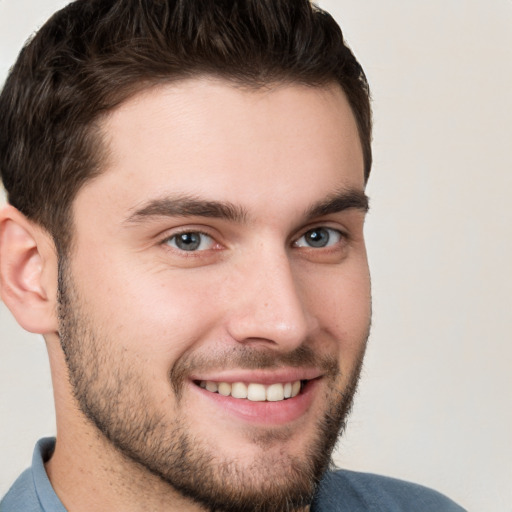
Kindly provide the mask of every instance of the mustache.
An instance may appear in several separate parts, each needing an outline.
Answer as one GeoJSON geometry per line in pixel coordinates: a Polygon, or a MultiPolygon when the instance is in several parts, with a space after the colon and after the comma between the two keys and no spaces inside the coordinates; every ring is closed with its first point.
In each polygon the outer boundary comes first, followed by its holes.
{"type": "Polygon", "coordinates": [[[340,373],[339,362],[333,355],[318,355],[310,345],[301,345],[289,352],[281,352],[270,349],[263,349],[239,345],[220,352],[213,352],[209,354],[199,354],[195,353],[186,355],[179,359],[173,366],[170,372],[170,380],[176,394],[179,399],[188,376],[193,373],[203,373],[211,370],[226,369],[243,369],[247,370],[266,369],[276,369],[284,367],[301,368],[308,368],[312,367],[320,369],[326,378],[335,379],[340,373]]]}

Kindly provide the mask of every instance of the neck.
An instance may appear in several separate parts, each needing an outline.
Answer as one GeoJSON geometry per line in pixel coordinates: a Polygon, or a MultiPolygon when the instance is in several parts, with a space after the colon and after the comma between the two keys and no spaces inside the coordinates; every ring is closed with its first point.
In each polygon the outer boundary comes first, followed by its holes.
{"type": "Polygon", "coordinates": [[[84,435],[68,437],[59,434],[54,454],[45,466],[50,481],[57,495],[66,509],[72,512],[84,512],[92,510],[99,512],[134,512],[142,510],[158,512],[172,512],[176,511],[193,512],[204,512],[204,509],[185,498],[171,486],[139,465],[119,453],[98,433],[84,435]]]}

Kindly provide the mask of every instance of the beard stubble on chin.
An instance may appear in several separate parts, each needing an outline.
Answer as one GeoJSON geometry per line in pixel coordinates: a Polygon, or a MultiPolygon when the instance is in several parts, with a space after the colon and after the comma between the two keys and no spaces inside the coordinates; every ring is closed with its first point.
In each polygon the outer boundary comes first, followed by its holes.
{"type": "Polygon", "coordinates": [[[317,366],[323,370],[327,382],[325,403],[329,405],[318,420],[308,445],[299,457],[274,448],[288,439],[288,428],[247,429],[247,440],[260,448],[259,454],[249,464],[227,458],[193,434],[182,417],[168,417],[168,410],[158,410],[147,381],[142,373],[137,371],[126,352],[108,335],[89,320],[64,259],[59,266],[59,336],[68,369],[70,383],[79,408],[85,416],[121,455],[161,479],[185,497],[211,511],[226,512],[289,512],[302,510],[310,504],[318,482],[330,463],[332,452],[350,411],[361,368],[367,336],[362,340],[360,356],[344,391],[335,386],[340,374],[338,362],[331,356],[318,356],[306,343],[290,353],[277,354],[242,346],[225,354],[184,356],[175,362],[169,373],[169,385],[176,399],[176,406],[181,406],[184,385],[191,372],[211,368],[275,368],[281,366],[317,366]]]}

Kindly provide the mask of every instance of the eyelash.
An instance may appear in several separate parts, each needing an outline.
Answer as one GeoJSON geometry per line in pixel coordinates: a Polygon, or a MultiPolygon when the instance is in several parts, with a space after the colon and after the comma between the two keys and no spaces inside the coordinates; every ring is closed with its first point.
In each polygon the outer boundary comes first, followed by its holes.
{"type": "Polygon", "coordinates": [[[326,226],[317,226],[307,230],[295,241],[293,245],[297,247],[305,247],[314,250],[323,249],[332,250],[333,246],[339,245],[337,244],[348,239],[348,236],[342,231],[338,229],[326,226]],[[312,233],[322,231],[327,232],[328,237],[325,245],[323,246],[299,245],[299,241],[312,233]],[[331,239],[334,234],[337,239],[334,243],[331,243],[331,239]]]}
{"type": "MultiPolygon", "coordinates": [[[[320,225],[308,229],[292,243],[292,247],[303,248],[311,250],[335,250],[338,245],[348,239],[348,235],[341,230],[327,226],[320,225]],[[317,247],[306,244],[300,244],[300,240],[313,233],[322,230],[328,234],[326,245],[317,247]],[[331,244],[333,233],[337,239],[331,244]]],[[[211,247],[199,249],[204,242],[204,236],[211,240],[211,245],[218,244],[213,236],[200,230],[186,229],[166,237],[160,244],[167,245],[174,250],[186,255],[191,256],[215,249],[211,247]],[[177,238],[186,235],[199,235],[199,245],[191,250],[180,248],[176,242],[180,238],[177,238]],[[174,241],[173,245],[170,244],[174,241]]],[[[193,241],[189,242],[183,241],[193,245],[193,241]]]]}
{"type": "Polygon", "coordinates": [[[203,240],[199,240],[199,247],[204,241],[204,237],[210,238],[212,245],[216,244],[215,238],[207,233],[199,230],[188,229],[190,230],[184,230],[173,234],[167,237],[162,241],[162,245],[167,245],[171,246],[171,242],[175,241],[173,249],[182,253],[188,253],[191,255],[198,252],[203,252],[212,248],[196,250],[198,249],[190,250],[188,251],[177,246],[176,242],[179,238],[178,237],[186,235],[199,235],[203,240]]]}

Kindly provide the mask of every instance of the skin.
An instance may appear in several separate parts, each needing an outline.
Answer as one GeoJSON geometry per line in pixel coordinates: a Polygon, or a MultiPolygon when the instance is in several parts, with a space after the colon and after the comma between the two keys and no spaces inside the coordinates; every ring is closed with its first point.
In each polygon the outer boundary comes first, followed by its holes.
{"type": "MultiPolygon", "coordinates": [[[[46,468],[55,490],[68,510],[204,510],[163,479],[165,464],[150,470],[122,445],[120,428],[134,424],[142,428],[144,414],[151,419],[146,440],[165,446],[183,430],[193,442],[194,450],[208,456],[214,468],[227,467],[217,485],[227,485],[240,474],[249,489],[265,488],[269,480],[285,485],[289,466],[307,467],[309,449],[319,441],[319,419],[332,412],[355,383],[364,352],[370,320],[370,284],[363,232],[365,217],[363,159],[355,121],[346,98],[338,86],[313,87],[282,85],[260,90],[246,90],[215,79],[197,79],[151,89],[130,99],[101,122],[109,154],[104,172],[81,188],[73,205],[74,241],[63,273],[71,315],[61,306],[59,326],[56,284],[57,260],[45,235],[10,207],[2,213],[4,249],[17,230],[37,249],[31,263],[33,291],[37,288],[41,312],[31,330],[45,334],[50,357],[57,413],[57,447],[46,468]],[[314,379],[303,407],[280,401],[270,408],[255,407],[249,418],[240,401],[217,402],[194,383],[200,380],[242,380],[258,382],[280,382],[299,378],[314,379]],[[176,244],[177,233],[203,233],[198,251],[184,251],[176,244]],[[229,204],[231,213],[204,214],[205,201],[229,204]],[[107,437],[91,419],[99,414],[113,416],[107,437]],[[311,246],[309,234],[314,230],[330,237],[326,247],[311,246]],[[99,403],[101,395],[110,398],[101,411],[84,411],[84,402],[99,403]],[[81,360],[88,377],[76,375],[81,360]],[[284,406],[293,409],[276,420],[284,406]],[[317,207],[329,203],[329,212],[317,207]],[[61,344],[68,348],[66,361],[61,344]]],[[[22,324],[28,322],[15,292],[15,272],[4,273],[3,290],[22,324]]]]}

